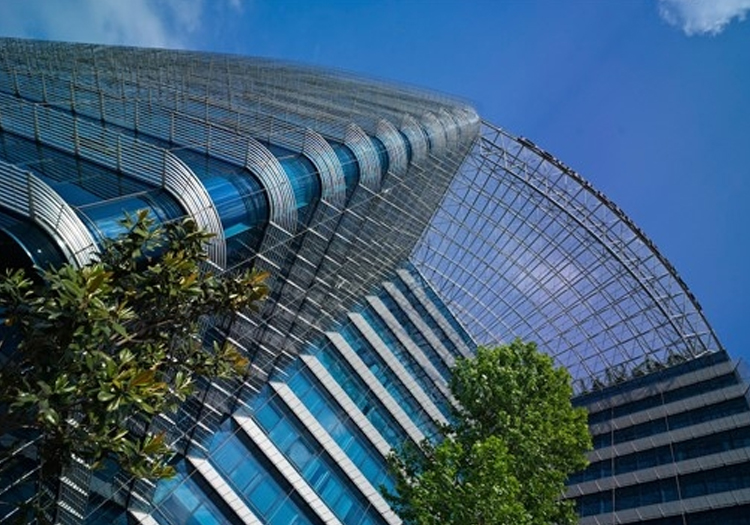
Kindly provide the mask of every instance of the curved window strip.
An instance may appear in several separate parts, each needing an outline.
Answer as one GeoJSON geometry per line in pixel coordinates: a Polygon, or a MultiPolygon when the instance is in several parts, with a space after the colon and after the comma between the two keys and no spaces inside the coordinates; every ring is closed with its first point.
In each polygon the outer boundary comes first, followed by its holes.
{"type": "Polygon", "coordinates": [[[229,239],[243,232],[254,229],[262,229],[269,218],[269,208],[266,191],[256,177],[248,173],[244,168],[187,148],[178,148],[172,152],[189,166],[202,181],[215,205],[220,217],[225,236],[229,239]]]}
{"type": "Polygon", "coordinates": [[[14,165],[0,161],[0,178],[3,182],[3,190],[0,194],[0,208],[8,210],[32,221],[48,234],[55,241],[67,260],[80,266],[87,265],[98,252],[98,248],[93,237],[72,208],[68,205],[66,201],[47,184],[31,173],[22,171],[14,165]]]}
{"type": "Polygon", "coordinates": [[[308,221],[321,197],[321,185],[320,176],[311,161],[301,154],[297,154],[287,149],[269,144],[264,144],[278,160],[285,172],[293,191],[299,221],[304,224],[308,221]]]}
{"type": "Polygon", "coordinates": [[[356,157],[351,149],[343,144],[331,142],[332,147],[342,168],[346,187],[346,196],[348,200],[358,185],[360,178],[360,173],[359,164],[356,157]]]}
{"type": "Polygon", "coordinates": [[[376,126],[376,137],[383,145],[388,159],[384,172],[392,170],[394,174],[400,176],[404,175],[407,169],[408,165],[406,150],[402,136],[392,123],[384,119],[380,119],[376,126]]]}
{"type": "Polygon", "coordinates": [[[28,271],[35,267],[46,269],[51,266],[58,266],[66,261],[60,249],[44,231],[31,221],[17,216],[13,213],[3,209],[0,213],[0,252],[1,264],[3,268],[24,268],[28,271]]]}
{"type": "Polygon", "coordinates": [[[376,137],[369,137],[372,143],[380,161],[381,177],[385,176],[389,169],[389,159],[388,150],[380,139],[376,137]]]}
{"type": "Polygon", "coordinates": [[[161,224],[184,216],[184,211],[171,195],[163,190],[121,174],[85,159],[75,158],[52,147],[34,143],[28,139],[0,131],[0,158],[5,161],[24,165],[42,181],[55,191],[78,212],[99,244],[106,238],[114,237],[124,231],[120,223],[127,212],[133,214],[142,209],[150,209],[152,218],[161,224]]]}

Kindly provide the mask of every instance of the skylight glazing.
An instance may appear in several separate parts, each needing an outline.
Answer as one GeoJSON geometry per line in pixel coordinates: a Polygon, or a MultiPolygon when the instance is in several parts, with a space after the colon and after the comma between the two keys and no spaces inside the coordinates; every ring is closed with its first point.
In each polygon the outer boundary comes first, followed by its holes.
{"type": "Polygon", "coordinates": [[[672,266],[629,218],[613,203],[572,170],[525,138],[515,137],[485,121],[477,143],[456,177],[410,258],[480,345],[506,342],[518,337],[534,342],[572,372],[577,393],[639,374],[655,362],[666,364],[722,348],[697,303],[672,266]]]}

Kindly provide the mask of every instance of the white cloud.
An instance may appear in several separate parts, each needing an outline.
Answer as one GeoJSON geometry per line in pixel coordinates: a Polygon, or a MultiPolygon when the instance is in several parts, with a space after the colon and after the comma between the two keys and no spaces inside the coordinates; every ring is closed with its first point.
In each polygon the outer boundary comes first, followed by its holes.
{"type": "Polygon", "coordinates": [[[200,28],[203,0],[68,0],[62,1],[27,0],[0,2],[0,35],[7,36],[56,40],[130,45],[148,47],[187,47],[191,34],[200,28]]]}
{"type": "Polygon", "coordinates": [[[236,11],[237,12],[242,12],[243,6],[243,0],[228,0],[230,7],[236,11]]]}
{"type": "Polygon", "coordinates": [[[167,8],[167,12],[178,24],[183,31],[192,32],[196,31],[200,27],[203,11],[203,0],[162,0],[167,8]]]}
{"type": "Polygon", "coordinates": [[[729,23],[734,19],[744,20],[750,8],[750,0],[659,0],[658,8],[660,16],[671,25],[681,28],[686,35],[716,35],[722,32],[729,23]]]}

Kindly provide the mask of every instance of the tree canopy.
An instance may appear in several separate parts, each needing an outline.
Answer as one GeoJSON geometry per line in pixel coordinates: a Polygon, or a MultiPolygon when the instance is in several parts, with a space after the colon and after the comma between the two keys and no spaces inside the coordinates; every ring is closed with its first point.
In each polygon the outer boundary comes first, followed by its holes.
{"type": "MultiPolygon", "coordinates": [[[[170,448],[163,434],[133,432],[133,422],[147,428],[152,416],[172,410],[191,393],[197,376],[234,377],[245,373],[249,363],[231,344],[206,345],[201,339],[201,325],[215,318],[254,308],[267,292],[262,272],[216,273],[211,270],[204,247],[210,238],[189,219],[158,226],[144,211],[123,220],[124,233],[115,239],[105,241],[97,261],[80,268],[70,264],[44,270],[31,277],[19,269],[0,278],[0,313],[8,330],[0,356],[0,445],[6,455],[31,438],[35,443],[42,478],[56,477],[73,456],[94,468],[112,460],[128,473],[139,478],[160,478],[172,475],[170,448]]],[[[7,456],[0,466],[13,464],[7,456]]]]}
{"type": "Polygon", "coordinates": [[[571,375],[563,368],[555,368],[552,359],[538,351],[535,344],[517,340],[508,345],[490,348],[480,346],[474,359],[459,359],[453,371],[450,387],[456,402],[452,422],[443,429],[438,439],[425,441],[418,446],[407,444],[391,454],[390,463],[396,481],[394,493],[386,493],[386,497],[407,525],[466,525],[560,525],[577,523],[577,518],[570,502],[561,501],[567,475],[586,466],[585,451],[591,448],[585,409],[572,407],[571,375]]]}

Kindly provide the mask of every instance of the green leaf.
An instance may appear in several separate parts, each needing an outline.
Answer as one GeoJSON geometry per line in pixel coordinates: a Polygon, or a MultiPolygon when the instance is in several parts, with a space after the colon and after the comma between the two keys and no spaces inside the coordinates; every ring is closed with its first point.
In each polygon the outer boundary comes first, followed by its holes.
{"type": "Polygon", "coordinates": [[[46,397],[50,396],[52,394],[52,390],[50,386],[45,381],[39,380],[36,382],[43,395],[46,397]]]}
{"type": "Polygon", "coordinates": [[[155,375],[155,370],[143,370],[134,377],[130,382],[131,386],[140,386],[148,384],[153,382],[155,375]]]}
{"type": "Polygon", "coordinates": [[[116,394],[113,393],[108,391],[103,391],[102,389],[97,395],[97,399],[102,402],[108,402],[115,398],[116,394]]]}
{"type": "Polygon", "coordinates": [[[46,472],[54,478],[74,455],[93,464],[103,464],[102,458],[115,460],[127,473],[152,477],[168,476],[174,471],[166,464],[170,448],[162,437],[141,442],[142,436],[128,433],[128,420],[123,414],[147,423],[154,414],[188,396],[195,374],[236,376],[244,362],[240,354],[228,350],[225,362],[211,348],[202,348],[199,327],[204,316],[233,316],[235,307],[250,308],[267,292],[257,271],[244,283],[244,275],[215,275],[200,269],[207,256],[204,245],[211,235],[199,230],[193,220],[157,225],[146,209],[123,218],[124,233],[115,239],[105,240],[97,262],[79,268],[71,263],[39,272],[43,285],[26,278],[22,270],[0,279],[0,305],[4,322],[14,323],[22,337],[13,361],[18,374],[0,373],[0,392],[7,393],[8,403],[0,405],[0,422],[9,413],[28,415],[30,427],[39,435],[39,460],[46,465],[56,465],[57,472],[46,472]]]}
{"type": "Polygon", "coordinates": [[[45,408],[40,411],[40,415],[43,420],[50,425],[57,426],[60,422],[59,418],[59,414],[54,409],[50,408],[45,408]]]}
{"type": "Polygon", "coordinates": [[[118,334],[123,337],[127,337],[127,331],[124,326],[116,322],[112,322],[111,326],[114,330],[118,334]]]}
{"type": "Polygon", "coordinates": [[[442,440],[435,444],[425,441],[417,447],[407,446],[394,452],[387,462],[396,481],[394,493],[384,490],[385,497],[406,523],[462,525],[466,523],[509,523],[523,525],[555,523],[575,523],[575,516],[570,507],[558,501],[568,474],[586,466],[585,451],[591,447],[585,411],[572,407],[570,377],[566,370],[554,368],[551,358],[537,351],[535,344],[515,341],[509,345],[495,348],[479,348],[475,358],[458,360],[451,379],[451,392],[458,403],[451,425],[443,429],[442,440]]]}
{"type": "Polygon", "coordinates": [[[87,289],[90,293],[92,293],[99,289],[99,288],[104,281],[110,274],[100,271],[88,282],[87,289]]]}
{"type": "Polygon", "coordinates": [[[107,405],[106,410],[108,412],[113,412],[117,411],[120,407],[122,403],[122,396],[115,396],[113,400],[107,405]]]}

